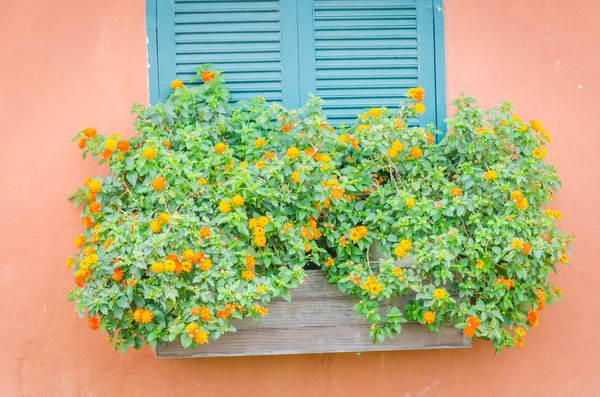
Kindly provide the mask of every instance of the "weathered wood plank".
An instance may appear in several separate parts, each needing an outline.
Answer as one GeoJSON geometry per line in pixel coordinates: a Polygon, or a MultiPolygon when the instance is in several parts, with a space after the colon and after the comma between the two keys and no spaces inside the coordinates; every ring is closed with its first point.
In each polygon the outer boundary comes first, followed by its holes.
{"type": "MultiPolygon", "coordinates": [[[[462,331],[449,324],[442,325],[439,332],[430,333],[427,328],[417,323],[403,323],[402,333],[393,340],[387,340],[382,344],[372,344],[369,334],[369,327],[365,319],[357,318],[352,306],[357,302],[339,291],[336,285],[328,285],[324,274],[320,270],[307,271],[307,281],[305,285],[292,291],[292,302],[278,301],[269,305],[269,314],[256,324],[250,319],[232,322],[239,332],[223,334],[217,341],[192,349],[185,349],[178,341],[157,346],[156,351],[157,358],[171,358],[268,355],[376,351],[430,349],[439,348],[465,348],[471,346],[471,341],[463,335],[462,331]]],[[[402,307],[409,297],[403,297],[394,302],[402,307]]]]}

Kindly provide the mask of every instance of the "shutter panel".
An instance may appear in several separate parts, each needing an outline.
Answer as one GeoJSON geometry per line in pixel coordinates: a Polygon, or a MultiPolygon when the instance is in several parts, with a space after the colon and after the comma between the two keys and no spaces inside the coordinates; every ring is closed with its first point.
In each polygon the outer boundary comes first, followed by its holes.
{"type": "Polygon", "coordinates": [[[295,6],[290,10],[294,13],[290,16],[288,11],[283,11],[281,6],[290,0],[227,0],[223,1],[209,0],[158,0],[158,38],[160,99],[164,100],[170,91],[170,82],[176,78],[186,82],[193,76],[198,65],[210,62],[216,69],[222,69],[232,96],[232,102],[247,99],[255,95],[263,95],[267,101],[282,102],[288,106],[298,106],[298,89],[297,72],[288,77],[283,85],[284,69],[297,71],[297,40],[295,6]],[[291,23],[283,24],[283,18],[287,19],[293,18],[291,23]],[[284,47],[284,35],[287,43],[284,47]]]}
{"type": "MultiPolygon", "coordinates": [[[[422,125],[436,119],[432,1],[428,0],[380,0],[369,2],[358,0],[312,0],[312,35],[300,34],[300,40],[314,40],[314,77],[307,73],[303,79],[314,80],[304,85],[326,101],[324,109],[333,125],[352,122],[366,107],[381,107],[396,108],[408,89],[418,85],[426,90],[426,113],[420,120],[422,125]]],[[[304,56],[301,51],[301,59],[309,58],[312,54],[304,56]]],[[[301,43],[299,48],[309,48],[306,44],[301,43]]],[[[306,29],[301,20],[299,27],[306,29]]]]}

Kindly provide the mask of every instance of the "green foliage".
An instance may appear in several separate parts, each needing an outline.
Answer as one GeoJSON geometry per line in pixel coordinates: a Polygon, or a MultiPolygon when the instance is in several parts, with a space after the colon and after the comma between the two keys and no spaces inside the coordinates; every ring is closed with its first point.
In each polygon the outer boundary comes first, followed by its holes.
{"type": "Polygon", "coordinates": [[[544,144],[550,137],[537,121],[525,125],[513,114],[509,102],[486,112],[477,107],[473,99],[462,97],[453,103],[458,110],[448,121],[449,132],[439,145],[432,142],[440,132],[433,127],[408,127],[422,111],[422,90],[413,88],[398,110],[373,109],[358,117],[355,124],[336,130],[328,124],[319,99],[313,96],[302,109],[288,110],[257,97],[232,106],[221,74],[202,65],[198,70],[199,86],[187,87],[177,80],[167,102],[150,107],[134,104],[134,137],[126,141],[119,136],[103,137],[89,127],[75,135],[85,155],[100,156],[110,169],[105,179],[89,179],[70,198],[83,207],[84,233],[74,242],[82,251],[68,260],[78,285],[69,295],[80,315],[89,315],[92,329],[97,321],[118,349],[178,339],[192,347],[234,330],[230,320],[266,315],[265,304],[278,297],[289,299],[289,289],[301,286],[306,263],[320,265],[330,281],[356,300],[355,310],[369,322],[374,343],[401,332],[401,322],[415,319],[435,331],[442,322],[452,322],[469,334],[491,340],[496,349],[523,343],[518,334],[537,322],[537,309],[558,298],[561,292],[550,284],[549,275],[559,261],[566,262],[570,236],[562,234],[552,221],[561,214],[543,209],[560,185],[554,167],[543,162],[544,144]],[[411,293],[416,294],[406,307],[397,307],[394,298],[411,293]],[[401,258],[414,260],[411,268],[399,268],[401,258]]]}

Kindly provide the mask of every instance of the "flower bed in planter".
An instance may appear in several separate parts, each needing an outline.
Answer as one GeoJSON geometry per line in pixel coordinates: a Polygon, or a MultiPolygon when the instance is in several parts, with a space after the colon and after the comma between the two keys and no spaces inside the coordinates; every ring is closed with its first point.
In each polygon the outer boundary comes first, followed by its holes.
{"type": "MultiPolygon", "coordinates": [[[[286,109],[257,97],[232,107],[220,72],[200,66],[195,88],[174,80],[168,101],[151,107],[135,105],[134,137],[127,140],[116,134],[106,138],[88,127],[75,137],[84,155],[100,156],[110,171],[104,179],[86,178],[84,186],[69,197],[82,206],[84,233],[74,240],[80,252],[67,260],[78,286],[69,295],[81,317],[88,315],[90,328],[105,331],[118,349],[178,341],[185,347],[204,349],[225,334],[245,326],[243,319],[287,321],[284,308],[269,320],[267,305],[300,287],[307,278],[304,265],[314,263],[353,305],[353,310],[366,321],[365,331],[373,342],[403,345],[402,335],[419,323],[433,345],[448,335],[487,338],[495,348],[523,346],[525,332],[539,324],[539,312],[563,293],[549,282],[549,273],[556,270],[556,263],[567,263],[571,236],[563,234],[555,224],[562,216],[548,206],[561,183],[553,166],[543,162],[548,134],[537,119],[525,124],[513,112],[508,102],[486,112],[465,96],[453,102],[458,111],[447,123],[450,131],[439,144],[435,144],[436,127],[410,127],[411,123],[424,112],[422,88],[412,88],[398,110],[375,108],[359,115],[354,125],[335,128],[328,123],[318,98],[312,97],[302,109],[286,109]],[[410,268],[402,268],[397,261],[411,257],[415,260],[410,268]],[[382,258],[368,249],[377,241],[382,258]]],[[[327,349],[362,350],[365,342],[333,346],[327,349]]]]}
{"type": "MultiPolygon", "coordinates": [[[[462,331],[451,324],[442,324],[437,332],[431,332],[417,322],[407,322],[402,324],[402,330],[400,334],[382,344],[373,344],[369,332],[369,326],[364,318],[357,318],[354,303],[334,285],[329,285],[323,273],[318,270],[307,270],[306,285],[291,290],[291,302],[281,300],[268,305],[269,313],[258,323],[246,320],[238,320],[231,322],[238,332],[225,334],[217,340],[205,346],[194,349],[184,348],[179,341],[158,344],[155,350],[157,358],[180,358],[293,354],[406,350],[446,348],[471,348],[471,340],[464,335],[462,331]]],[[[395,300],[394,304],[401,307],[408,303],[409,295],[395,300]]],[[[386,305],[382,304],[383,313],[386,305]]]]}

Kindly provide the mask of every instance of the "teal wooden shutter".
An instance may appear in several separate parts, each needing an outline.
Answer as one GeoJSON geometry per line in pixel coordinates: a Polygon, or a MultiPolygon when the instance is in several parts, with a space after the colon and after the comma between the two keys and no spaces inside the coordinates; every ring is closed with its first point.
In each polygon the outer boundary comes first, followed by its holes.
{"type": "Polygon", "coordinates": [[[422,126],[432,121],[441,126],[445,113],[445,86],[443,42],[443,17],[441,0],[314,0],[147,0],[151,99],[152,104],[165,99],[170,91],[170,82],[177,77],[185,82],[193,75],[196,65],[210,63],[223,70],[234,101],[246,99],[254,95],[263,95],[267,100],[280,102],[287,107],[298,107],[307,99],[309,91],[326,100],[325,111],[333,125],[352,121],[364,108],[384,106],[395,109],[409,88],[418,85],[424,88],[426,112],[418,121],[422,126]]]}
{"type": "Polygon", "coordinates": [[[223,1],[209,0],[158,0],[156,7],[158,62],[158,93],[153,100],[164,100],[170,91],[170,84],[173,79],[180,79],[186,83],[194,74],[198,64],[212,63],[215,68],[223,70],[234,102],[256,95],[263,95],[268,102],[274,101],[295,107],[299,105],[297,26],[295,2],[289,7],[290,0],[223,1]]]}
{"type": "Polygon", "coordinates": [[[381,107],[396,108],[408,89],[418,85],[426,90],[425,104],[427,111],[420,121],[422,125],[436,120],[435,59],[433,2],[429,0],[380,0],[369,2],[358,0],[309,0],[301,2],[303,8],[299,14],[301,74],[301,93],[305,96],[309,90],[325,100],[324,110],[333,124],[352,122],[365,107],[381,107]]]}

